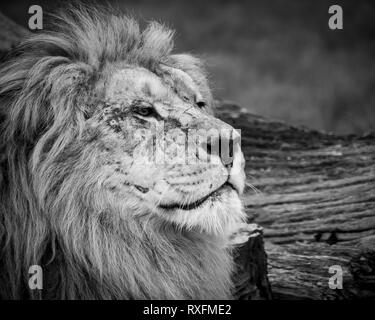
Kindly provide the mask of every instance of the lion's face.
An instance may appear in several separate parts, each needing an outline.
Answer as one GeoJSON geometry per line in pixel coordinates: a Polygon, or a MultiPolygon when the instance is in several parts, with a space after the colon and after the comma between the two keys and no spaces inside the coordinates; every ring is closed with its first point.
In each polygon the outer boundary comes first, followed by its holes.
{"type": "Polygon", "coordinates": [[[205,99],[192,79],[188,74],[178,69],[167,67],[160,67],[160,76],[142,67],[124,67],[115,71],[107,80],[105,86],[105,103],[87,123],[88,130],[101,133],[95,147],[99,149],[95,161],[97,181],[100,192],[111,202],[121,206],[123,212],[138,215],[150,214],[171,221],[183,227],[192,228],[197,227],[206,232],[222,232],[231,222],[238,221],[243,215],[239,196],[244,186],[244,159],[240,148],[239,133],[230,126],[211,115],[207,109],[205,99]]]}

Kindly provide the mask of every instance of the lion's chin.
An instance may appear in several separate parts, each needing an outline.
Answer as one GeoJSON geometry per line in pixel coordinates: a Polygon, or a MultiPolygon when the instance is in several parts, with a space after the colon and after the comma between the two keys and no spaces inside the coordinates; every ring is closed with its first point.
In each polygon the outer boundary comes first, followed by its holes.
{"type": "Polygon", "coordinates": [[[225,236],[229,233],[233,226],[244,221],[245,219],[245,215],[242,204],[237,192],[233,190],[229,190],[217,197],[213,198],[209,198],[196,208],[190,210],[176,209],[171,212],[163,212],[163,217],[176,224],[180,227],[189,230],[194,229],[204,233],[221,236],[225,236]]]}

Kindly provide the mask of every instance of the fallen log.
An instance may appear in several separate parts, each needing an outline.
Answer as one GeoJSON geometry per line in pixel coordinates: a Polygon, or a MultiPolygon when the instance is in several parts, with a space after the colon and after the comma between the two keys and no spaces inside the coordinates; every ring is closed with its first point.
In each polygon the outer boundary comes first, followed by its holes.
{"type": "Polygon", "coordinates": [[[244,224],[237,227],[232,236],[232,243],[235,247],[234,254],[234,258],[236,263],[237,269],[233,277],[235,285],[235,298],[239,300],[246,300],[255,299],[257,300],[264,299],[268,300],[272,298],[272,290],[268,279],[267,270],[267,256],[265,252],[263,237],[262,238],[263,230],[256,224],[244,224]]]}
{"type": "Polygon", "coordinates": [[[263,226],[268,258],[268,274],[274,298],[283,299],[306,299],[375,298],[375,134],[369,134],[361,136],[351,135],[343,136],[324,133],[300,127],[291,126],[282,122],[263,118],[252,114],[231,103],[220,103],[217,108],[217,114],[224,120],[241,130],[242,146],[246,158],[248,189],[244,196],[244,202],[249,221],[263,226]],[[331,266],[340,266],[343,271],[343,289],[329,289],[329,279],[334,275],[329,272],[331,266]]]}

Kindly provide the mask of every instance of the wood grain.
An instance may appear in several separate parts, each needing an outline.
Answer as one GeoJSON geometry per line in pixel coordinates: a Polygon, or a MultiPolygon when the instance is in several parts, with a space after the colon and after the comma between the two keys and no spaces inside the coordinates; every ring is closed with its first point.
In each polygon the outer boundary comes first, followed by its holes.
{"type": "Polygon", "coordinates": [[[361,136],[350,135],[344,136],[329,134],[290,125],[251,114],[232,103],[218,103],[216,112],[222,119],[241,130],[242,146],[245,155],[247,168],[248,188],[244,196],[244,203],[249,220],[262,226],[266,243],[265,247],[268,257],[268,274],[274,298],[281,299],[330,299],[375,298],[375,134],[361,136]],[[329,273],[329,266],[340,265],[343,271],[343,289],[331,290],[328,285],[329,278],[334,274],[329,273]]]}

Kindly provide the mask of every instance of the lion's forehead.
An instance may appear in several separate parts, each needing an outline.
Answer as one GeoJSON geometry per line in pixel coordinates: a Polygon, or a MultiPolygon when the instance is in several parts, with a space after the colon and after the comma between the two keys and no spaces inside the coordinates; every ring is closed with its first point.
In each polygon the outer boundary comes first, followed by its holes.
{"type": "Polygon", "coordinates": [[[187,74],[182,71],[176,72],[172,77],[170,73],[165,73],[163,78],[144,68],[140,67],[129,67],[114,71],[109,79],[106,88],[106,100],[129,103],[133,100],[137,99],[150,101],[154,103],[158,110],[162,115],[167,116],[171,113],[176,114],[184,112],[188,115],[193,116],[195,115],[194,109],[190,109],[187,114],[186,111],[196,98],[201,96],[197,86],[195,86],[192,80],[187,74]]]}
{"type": "Polygon", "coordinates": [[[170,96],[168,88],[159,77],[144,68],[139,67],[129,68],[131,67],[115,71],[109,80],[106,92],[106,99],[117,100],[122,98],[126,99],[133,96],[146,96],[155,98],[165,100],[170,96]]]}

